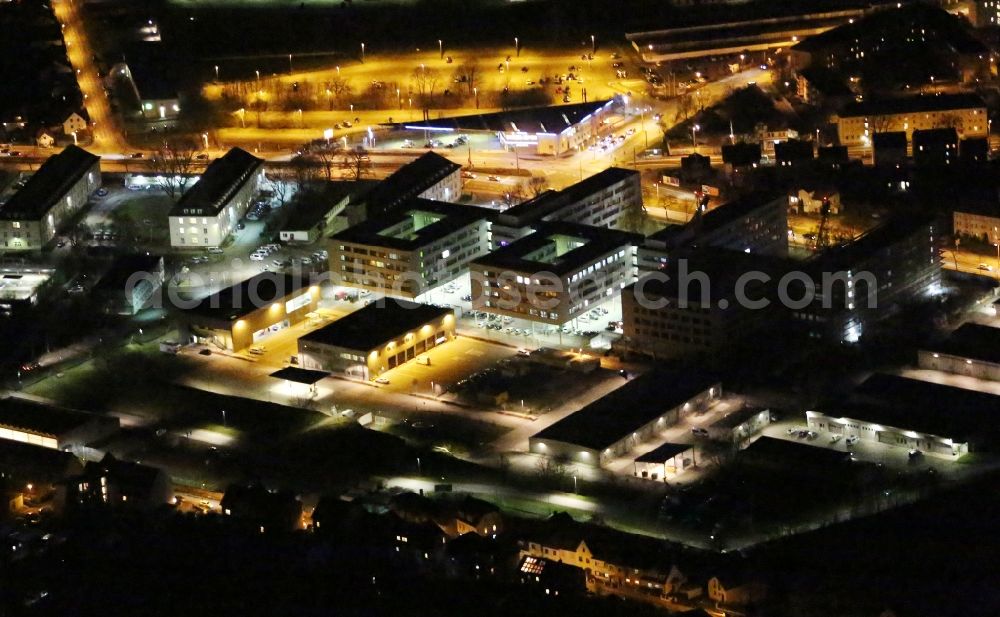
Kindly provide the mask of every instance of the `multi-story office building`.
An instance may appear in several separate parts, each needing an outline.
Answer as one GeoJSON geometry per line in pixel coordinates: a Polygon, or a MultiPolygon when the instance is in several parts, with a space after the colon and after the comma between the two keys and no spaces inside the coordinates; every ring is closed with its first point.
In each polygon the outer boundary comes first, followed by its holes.
{"type": "Polygon", "coordinates": [[[636,234],[564,222],[540,223],[531,234],[474,260],[469,266],[472,284],[472,300],[474,309],[551,324],[563,324],[577,317],[614,295],[634,280],[635,266],[635,247],[642,238],[636,234]]]}
{"type": "Polygon", "coordinates": [[[778,280],[792,265],[788,259],[710,248],[674,253],[661,270],[647,273],[622,292],[623,349],[660,358],[697,354],[713,354],[757,333],[781,312],[780,304],[775,301],[774,292],[778,280]],[[764,300],[767,306],[758,306],[764,300]]]}
{"type": "Polygon", "coordinates": [[[239,148],[233,148],[222,157],[210,163],[197,182],[186,191],[171,210],[168,217],[171,246],[183,248],[199,248],[219,246],[236,227],[264,179],[264,161],[239,148]]]}
{"type": "Polygon", "coordinates": [[[390,211],[333,235],[328,241],[331,274],[337,284],[380,292],[395,297],[413,298],[464,273],[470,261],[488,252],[490,248],[490,222],[493,212],[487,209],[423,199],[414,199],[390,211]]]}
{"type": "Polygon", "coordinates": [[[788,285],[788,298],[798,299],[812,298],[806,307],[791,309],[792,319],[805,327],[808,335],[852,342],[859,340],[867,325],[892,313],[898,306],[937,291],[941,285],[940,226],[932,219],[916,216],[893,218],[848,244],[832,248],[818,255],[802,265],[802,277],[788,285]]]}
{"type": "Polygon", "coordinates": [[[647,237],[638,251],[639,270],[656,270],[662,268],[671,252],[685,248],[712,247],[747,253],[781,256],[787,255],[788,243],[788,196],[754,192],[734,201],[728,202],[702,214],[697,214],[686,224],[669,226],[647,237]]]}
{"type": "Polygon", "coordinates": [[[638,171],[612,167],[559,191],[547,191],[535,198],[512,207],[498,215],[493,228],[495,246],[504,246],[530,232],[530,227],[538,222],[561,221],[608,228],[616,228],[621,215],[632,208],[642,208],[641,178],[638,171]]]}
{"type": "Polygon", "coordinates": [[[60,153],[50,157],[6,203],[0,204],[0,229],[3,235],[0,251],[22,251],[42,248],[86,203],[91,193],[101,186],[100,158],[76,146],[69,146],[60,153]]]}
{"type": "Polygon", "coordinates": [[[913,131],[943,128],[954,128],[960,138],[986,137],[988,132],[988,120],[985,102],[976,94],[966,93],[951,94],[917,95],[888,99],[859,102],[846,105],[834,119],[837,124],[840,144],[850,146],[871,146],[874,133],[904,131],[908,142],[912,139],[913,131]]]}

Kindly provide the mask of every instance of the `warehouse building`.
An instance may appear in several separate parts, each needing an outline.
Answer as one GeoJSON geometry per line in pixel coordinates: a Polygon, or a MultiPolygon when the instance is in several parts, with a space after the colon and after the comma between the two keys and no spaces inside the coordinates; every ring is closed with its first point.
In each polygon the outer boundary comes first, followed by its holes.
{"type": "Polygon", "coordinates": [[[0,400],[0,439],[4,439],[36,445],[52,449],[65,450],[80,448],[116,433],[119,427],[119,420],[114,417],[99,416],[81,411],[48,405],[22,398],[12,396],[0,400]]]}
{"type": "Polygon", "coordinates": [[[811,430],[828,432],[832,435],[855,436],[864,441],[874,442],[948,456],[960,457],[970,451],[966,432],[956,424],[934,413],[915,410],[904,410],[894,407],[885,407],[870,405],[846,405],[827,410],[812,410],[806,412],[807,425],[811,430]]]}
{"type": "Polygon", "coordinates": [[[413,299],[432,288],[452,280],[465,273],[469,261],[489,252],[490,246],[490,222],[493,212],[483,208],[421,199],[414,199],[401,206],[333,235],[328,241],[332,277],[336,284],[376,291],[391,296],[413,299]]]}
{"type": "Polygon", "coordinates": [[[708,428],[710,437],[722,441],[726,441],[740,446],[748,444],[750,437],[761,431],[771,423],[771,410],[757,407],[744,407],[711,424],[708,428]]]}
{"type": "Polygon", "coordinates": [[[181,248],[199,248],[220,246],[234,229],[247,210],[253,198],[258,192],[264,179],[264,161],[239,148],[234,148],[209,164],[198,181],[183,194],[168,215],[171,246],[181,248]]]}
{"type": "Polygon", "coordinates": [[[722,396],[721,383],[714,377],[690,370],[680,371],[654,371],[635,378],[616,390],[582,408],[538,433],[529,439],[529,450],[533,453],[565,458],[574,462],[603,467],[616,457],[624,455],[639,443],[653,438],[661,431],[677,423],[679,419],[696,410],[704,409],[722,396]]]}
{"type": "Polygon", "coordinates": [[[537,225],[534,232],[508,245],[476,259],[469,265],[470,269],[473,309],[555,325],[568,322],[614,296],[634,280],[634,249],[642,236],[620,231],[563,222],[551,222],[537,225]]]}
{"type": "Polygon", "coordinates": [[[621,168],[611,167],[559,191],[550,190],[500,213],[492,225],[493,246],[502,247],[531,232],[531,227],[541,222],[560,221],[607,228],[617,228],[620,217],[626,212],[633,209],[642,210],[641,176],[637,171],[621,168]]]}
{"type": "Polygon", "coordinates": [[[366,379],[372,379],[415,358],[422,353],[455,338],[456,319],[452,309],[391,299],[384,299],[370,304],[324,327],[300,337],[298,342],[299,364],[302,368],[345,374],[366,379]]]}
{"type": "Polygon", "coordinates": [[[319,286],[312,284],[306,277],[268,272],[264,272],[204,298],[192,306],[178,306],[179,329],[182,341],[212,346],[230,351],[240,351],[264,340],[269,336],[305,320],[309,314],[316,310],[320,294],[319,286]]]}
{"type": "Polygon", "coordinates": [[[634,459],[634,475],[638,477],[666,481],[689,468],[697,466],[698,458],[696,445],[673,443],[668,442],[634,459]]]}
{"type": "Polygon", "coordinates": [[[942,371],[1000,382],[1000,328],[971,323],[967,323],[957,329],[944,342],[932,345],[918,352],[918,363],[921,368],[942,371]]]}
{"type": "Polygon", "coordinates": [[[0,232],[2,236],[0,251],[18,251],[39,249],[48,243],[86,204],[90,195],[101,186],[100,158],[76,146],[68,146],[61,152],[47,159],[27,181],[25,185],[0,206],[0,232]]]}

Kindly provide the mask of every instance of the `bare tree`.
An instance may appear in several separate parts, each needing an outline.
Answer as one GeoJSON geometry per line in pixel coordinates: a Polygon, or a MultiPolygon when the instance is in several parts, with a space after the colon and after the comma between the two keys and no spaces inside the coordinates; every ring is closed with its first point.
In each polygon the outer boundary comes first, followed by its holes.
{"type": "Polygon", "coordinates": [[[470,96],[474,94],[478,79],[477,74],[478,70],[478,66],[474,60],[470,59],[466,59],[463,63],[456,68],[454,74],[454,78],[465,85],[470,96]]]}
{"type": "Polygon", "coordinates": [[[685,93],[677,98],[677,107],[675,117],[675,122],[680,122],[685,120],[690,116],[694,109],[694,102],[693,97],[689,94],[685,93]]]}
{"type": "Polygon", "coordinates": [[[338,76],[329,82],[327,87],[328,103],[329,110],[332,110],[334,100],[338,107],[342,107],[342,99],[350,95],[352,88],[348,80],[338,76]],[[330,98],[332,95],[332,101],[330,98]]]}
{"type": "Polygon", "coordinates": [[[183,194],[191,178],[195,159],[196,149],[191,143],[184,140],[176,140],[168,142],[164,142],[162,146],[156,149],[150,159],[150,168],[156,178],[157,184],[173,201],[177,201],[183,194]]]}
{"type": "Polygon", "coordinates": [[[532,197],[537,197],[548,189],[548,180],[543,176],[532,176],[527,183],[527,187],[529,190],[532,197]]]}
{"type": "Polygon", "coordinates": [[[281,206],[284,206],[297,188],[293,178],[284,177],[276,171],[271,171],[266,173],[267,186],[274,194],[281,206]]]}
{"type": "Polygon", "coordinates": [[[356,181],[360,180],[364,177],[372,174],[373,170],[371,160],[367,150],[361,146],[357,146],[352,149],[344,150],[342,156],[342,168],[356,181]]]}
{"type": "Polygon", "coordinates": [[[527,194],[524,183],[519,183],[510,190],[501,195],[501,203],[507,208],[512,207],[526,201],[527,197],[527,194]]]}
{"type": "Polygon", "coordinates": [[[435,91],[440,79],[440,73],[437,69],[429,68],[424,65],[417,66],[411,75],[411,80],[414,86],[416,94],[422,108],[427,109],[433,100],[435,91]]]}
{"type": "Polygon", "coordinates": [[[875,115],[870,118],[871,134],[887,132],[890,128],[893,119],[887,115],[875,115]]]}
{"type": "Polygon", "coordinates": [[[313,158],[305,154],[301,154],[291,159],[290,166],[291,172],[295,179],[297,186],[301,189],[305,189],[315,180],[319,171],[319,166],[317,161],[313,158]]]}
{"type": "Polygon", "coordinates": [[[331,142],[328,144],[315,145],[307,150],[306,155],[313,159],[318,167],[324,170],[327,181],[333,181],[333,170],[342,152],[340,142],[331,142]]]}

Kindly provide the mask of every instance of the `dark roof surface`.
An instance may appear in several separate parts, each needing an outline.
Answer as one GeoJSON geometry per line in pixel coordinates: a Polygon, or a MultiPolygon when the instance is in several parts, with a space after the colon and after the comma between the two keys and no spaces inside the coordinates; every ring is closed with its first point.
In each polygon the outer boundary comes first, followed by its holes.
{"type": "Polygon", "coordinates": [[[824,268],[828,271],[837,271],[858,265],[859,261],[869,258],[895,244],[903,241],[919,233],[926,232],[933,223],[933,218],[918,215],[908,214],[908,215],[892,217],[881,225],[865,233],[856,239],[846,244],[833,247],[817,255],[806,262],[806,268],[824,268]]]}
{"type": "Polygon", "coordinates": [[[130,491],[146,494],[151,490],[157,480],[164,472],[159,468],[130,461],[120,460],[108,452],[100,462],[91,461],[85,464],[85,475],[104,475],[109,477],[110,481],[130,491]]]}
{"type": "Polygon", "coordinates": [[[58,436],[75,429],[97,417],[82,411],[47,405],[29,400],[11,397],[0,399],[0,425],[21,429],[54,436],[58,436]]]}
{"type": "Polygon", "coordinates": [[[653,371],[632,379],[621,387],[600,398],[536,434],[535,439],[549,439],[596,450],[604,449],[668,411],[675,408],[719,383],[716,377],[691,370],[679,371],[653,371]]]}
{"type": "Polygon", "coordinates": [[[598,192],[602,191],[615,184],[634,178],[638,181],[639,173],[634,170],[612,167],[591,176],[560,191],[546,191],[534,198],[516,205],[504,211],[499,217],[502,221],[508,218],[513,219],[514,224],[526,224],[533,221],[541,220],[555,211],[565,206],[583,201],[598,192]]]}
{"type": "Polygon", "coordinates": [[[162,269],[162,256],[156,255],[133,254],[118,256],[109,269],[101,278],[94,288],[95,291],[119,291],[124,289],[132,275],[138,273],[153,273],[162,269]]]}
{"type": "Polygon", "coordinates": [[[869,400],[878,405],[883,405],[887,408],[905,409],[914,414],[925,413],[929,419],[954,418],[965,416],[985,419],[984,412],[993,413],[992,419],[988,423],[994,423],[996,411],[1000,409],[1000,396],[994,394],[890,374],[876,373],[871,376],[854,390],[855,398],[859,400],[869,400]]]}
{"type": "Polygon", "coordinates": [[[985,109],[986,105],[982,98],[976,94],[970,93],[951,93],[953,94],[915,95],[893,98],[847,103],[839,113],[839,117],[851,117],[906,113],[945,111],[957,109],[980,108],[985,109]]]}
{"type": "Polygon", "coordinates": [[[332,240],[375,246],[394,248],[405,251],[415,250],[470,225],[496,217],[492,210],[475,206],[463,205],[424,199],[412,199],[398,205],[392,210],[353,226],[331,236],[332,240]],[[404,221],[415,211],[431,212],[443,218],[414,232],[411,238],[400,238],[382,234],[381,232],[404,221]]]}
{"type": "Polygon", "coordinates": [[[233,196],[263,165],[264,161],[239,148],[232,148],[223,156],[211,162],[194,185],[188,189],[171,210],[170,216],[199,215],[215,216],[228,202],[233,196]]]}
{"type": "Polygon", "coordinates": [[[668,459],[690,450],[694,447],[693,444],[683,444],[667,442],[648,452],[634,459],[637,462],[662,463],[668,459]]]}
{"type": "Polygon", "coordinates": [[[751,214],[760,207],[767,206],[778,200],[784,199],[787,208],[787,196],[782,194],[761,192],[753,192],[747,195],[720,205],[702,215],[698,224],[702,233],[713,231],[751,214]]]}
{"type": "Polygon", "coordinates": [[[400,123],[401,126],[416,127],[448,128],[453,130],[521,132],[530,133],[548,133],[557,134],[570,127],[587,119],[611,101],[605,100],[586,103],[528,108],[523,109],[482,114],[442,118],[426,121],[400,123]]]}
{"type": "Polygon", "coordinates": [[[372,206],[375,212],[384,212],[408,200],[416,198],[422,193],[462,167],[435,152],[427,152],[400,168],[369,191],[365,201],[372,206]]]}
{"type": "Polygon", "coordinates": [[[206,297],[193,307],[183,307],[181,312],[194,316],[202,316],[223,321],[233,321],[265,306],[310,286],[311,282],[307,277],[271,272],[262,273],[206,297]]]}
{"type": "Polygon", "coordinates": [[[846,464],[852,460],[849,452],[843,452],[816,445],[777,438],[763,436],[755,441],[738,455],[739,459],[759,461],[787,466],[790,470],[800,466],[809,467],[816,467],[846,464]]]}
{"type": "Polygon", "coordinates": [[[0,217],[8,219],[25,219],[36,220],[41,218],[65,195],[67,191],[87,173],[101,158],[73,145],[67,147],[61,152],[50,157],[42,165],[28,180],[25,185],[0,207],[0,217]]]}
{"type": "Polygon", "coordinates": [[[300,191],[287,206],[292,212],[282,228],[283,231],[295,231],[311,229],[319,223],[331,210],[346,197],[350,203],[363,201],[365,197],[378,183],[372,180],[359,180],[357,181],[335,181],[325,183],[321,191],[300,191]]]}
{"type": "Polygon", "coordinates": [[[976,441],[977,436],[997,436],[997,430],[994,426],[995,413],[992,409],[968,410],[960,414],[950,413],[945,409],[933,409],[923,406],[912,407],[907,405],[849,402],[844,404],[823,406],[813,410],[832,418],[841,418],[857,420],[907,430],[912,430],[944,438],[950,438],[959,442],[976,441]]]}
{"type": "Polygon", "coordinates": [[[453,310],[449,308],[415,303],[390,298],[386,298],[366,306],[319,329],[302,336],[300,340],[366,352],[379,346],[398,336],[448,314],[453,314],[453,310]]]}
{"type": "Polygon", "coordinates": [[[545,271],[560,275],[629,244],[640,244],[642,235],[615,230],[559,221],[539,223],[534,232],[488,254],[477,258],[473,261],[478,265],[494,268],[503,268],[525,272],[545,271]],[[559,235],[577,237],[586,240],[585,244],[569,251],[552,261],[537,261],[523,257],[553,242],[550,238],[559,235]]]}
{"type": "Polygon", "coordinates": [[[291,381],[302,384],[311,385],[316,383],[329,376],[327,372],[315,370],[304,369],[296,367],[287,367],[269,374],[270,377],[291,381]]]}

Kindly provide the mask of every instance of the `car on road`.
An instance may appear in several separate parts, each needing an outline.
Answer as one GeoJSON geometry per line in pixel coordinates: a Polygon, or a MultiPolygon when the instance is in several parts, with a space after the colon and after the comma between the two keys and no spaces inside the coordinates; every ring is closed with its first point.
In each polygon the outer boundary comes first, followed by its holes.
{"type": "Polygon", "coordinates": [[[384,385],[388,385],[391,381],[386,377],[382,376],[375,379],[375,383],[384,385]]]}
{"type": "Polygon", "coordinates": [[[488,180],[494,182],[498,182],[500,181],[498,177],[494,175],[490,175],[488,178],[488,180]]]}
{"type": "Polygon", "coordinates": [[[216,255],[220,255],[224,253],[224,250],[220,247],[211,247],[206,250],[210,254],[216,255]]]}
{"type": "Polygon", "coordinates": [[[144,153],[140,152],[135,152],[137,153],[132,153],[129,158],[136,159],[140,159],[145,157],[144,153]]]}
{"type": "Polygon", "coordinates": [[[977,265],[977,270],[986,271],[991,271],[993,270],[992,266],[989,265],[984,263],[981,263],[977,265]]]}
{"type": "Polygon", "coordinates": [[[851,446],[856,444],[860,441],[859,437],[855,435],[851,435],[851,436],[846,437],[845,442],[846,445],[851,446]]]}
{"type": "Polygon", "coordinates": [[[908,452],[908,458],[911,460],[917,459],[923,456],[923,452],[918,449],[910,449],[908,452]]]}
{"type": "Polygon", "coordinates": [[[518,348],[516,353],[520,356],[530,356],[531,352],[531,351],[525,348],[518,348]]]}

